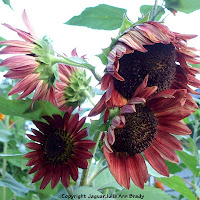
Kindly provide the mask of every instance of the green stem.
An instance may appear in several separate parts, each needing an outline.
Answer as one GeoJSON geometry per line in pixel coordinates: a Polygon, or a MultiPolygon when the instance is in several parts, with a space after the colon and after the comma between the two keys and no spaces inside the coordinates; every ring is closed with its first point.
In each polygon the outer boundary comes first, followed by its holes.
{"type": "MultiPolygon", "coordinates": [[[[91,168],[92,159],[92,157],[89,161],[88,159],[88,168],[83,170],[82,177],[81,176],[80,186],[86,186],[87,184],[87,179],[89,174],[90,166],[91,168]]],[[[93,141],[97,143],[96,144],[91,150],[91,152],[94,156],[96,151],[96,150],[98,146],[101,135],[101,132],[100,131],[96,133],[94,137],[93,141]]]]}
{"type": "Polygon", "coordinates": [[[85,94],[87,98],[94,107],[95,105],[95,104],[92,99],[88,91],[86,90],[85,89],[84,94],[85,94]]]}
{"type": "Polygon", "coordinates": [[[72,190],[71,192],[70,188],[65,188],[70,196],[71,194],[72,196],[72,190]]]}
{"type": "MultiPolygon", "coordinates": [[[[76,67],[80,67],[90,70],[93,74],[95,78],[99,81],[101,80],[101,76],[95,72],[95,67],[86,62],[85,60],[81,58],[77,58],[77,62],[72,60],[72,59],[67,58],[63,56],[61,57],[55,57],[53,56],[49,59],[51,59],[51,63],[52,65],[58,63],[62,63],[67,65],[76,67]],[[79,59],[79,63],[78,61],[79,59]]],[[[75,56],[74,58],[76,58],[75,56]]]]}
{"type": "Polygon", "coordinates": [[[106,169],[109,167],[107,166],[106,166],[100,170],[99,171],[98,173],[97,173],[92,177],[91,178],[88,182],[88,184],[86,185],[88,185],[100,174],[106,169]]]}
{"type": "Polygon", "coordinates": [[[157,0],[155,0],[154,7],[153,5],[151,17],[151,21],[154,21],[156,16],[157,4],[157,0]]]}
{"type": "Polygon", "coordinates": [[[104,156],[102,156],[97,165],[92,173],[88,182],[88,186],[96,176],[96,174],[102,162],[105,160],[104,156]]]}

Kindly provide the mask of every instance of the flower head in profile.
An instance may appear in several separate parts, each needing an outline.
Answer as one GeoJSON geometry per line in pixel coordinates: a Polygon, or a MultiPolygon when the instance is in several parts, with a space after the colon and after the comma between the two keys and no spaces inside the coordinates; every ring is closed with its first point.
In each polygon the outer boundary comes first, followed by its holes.
{"type": "Polygon", "coordinates": [[[182,150],[181,142],[172,135],[186,135],[191,134],[191,130],[183,123],[182,119],[194,112],[197,105],[192,103],[190,96],[188,94],[186,89],[169,89],[156,93],[157,86],[147,87],[146,88],[148,76],[146,76],[143,82],[136,90],[131,100],[129,100],[128,104],[122,107],[120,114],[115,117],[104,138],[104,154],[108,163],[108,167],[118,183],[126,188],[130,188],[130,177],[138,187],[143,188],[145,183],[148,179],[148,172],[143,155],[152,167],[159,173],[165,176],[169,176],[169,171],[164,159],[165,159],[173,163],[178,163],[179,161],[177,156],[174,150],[182,150]]]}
{"type": "Polygon", "coordinates": [[[5,77],[13,79],[20,79],[20,81],[10,90],[9,95],[21,93],[18,99],[21,99],[27,96],[35,90],[33,98],[32,105],[36,99],[41,100],[45,100],[53,102],[55,104],[54,84],[55,80],[55,72],[56,67],[50,58],[53,56],[53,51],[49,47],[49,45],[45,37],[43,40],[39,40],[36,36],[26,14],[25,10],[23,13],[23,18],[24,22],[27,27],[29,32],[24,31],[13,27],[7,24],[3,24],[5,26],[18,34],[24,41],[16,40],[12,40],[0,41],[0,45],[7,45],[0,52],[0,54],[17,54],[4,60],[0,64],[2,66],[9,67],[10,71],[5,74],[5,77]]]}
{"type": "Polygon", "coordinates": [[[83,140],[87,136],[87,132],[86,128],[81,129],[85,121],[85,118],[82,118],[79,122],[79,114],[77,113],[71,117],[71,109],[65,113],[64,118],[56,114],[52,116],[54,117],[46,116],[42,117],[49,123],[34,121],[34,123],[39,130],[32,129],[33,134],[35,135],[29,134],[26,135],[35,142],[26,143],[26,147],[35,150],[24,155],[26,158],[30,159],[27,164],[27,166],[33,166],[29,173],[29,174],[33,173],[37,171],[32,181],[33,183],[39,181],[42,177],[43,179],[41,183],[40,189],[44,189],[51,180],[51,188],[53,188],[57,185],[60,180],[65,187],[69,187],[70,177],[76,182],[78,178],[78,168],[86,169],[88,165],[87,160],[94,156],[89,152],[89,149],[93,148],[96,143],[91,140],[83,140]]]}
{"type": "MultiPolygon", "coordinates": [[[[55,94],[58,106],[60,110],[64,111],[71,107],[74,108],[81,105],[86,99],[87,95],[89,95],[92,89],[89,85],[91,78],[86,77],[86,73],[85,70],[64,64],[58,64],[59,66],[59,79],[61,80],[56,82],[56,87],[55,94]]],[[[78,57],[76,50],[77,49],[73,49],[71,53],[72,57],[78,57]]],[[[80,58],[85,58],[85,55],[80,58]]]]}
{"type": "Polygon", "coordinates": [[[199,69],[191,67],[188,63],[195,64],[199,64],[200,60],[197,60],[198,55],[194,53],[197,49],[187,46],[187,40],[197,37],[194,35],[187,35],[176,33],[171,31],[164,25],[158,22],[149,21],[144,23],[138,24],[133,26],[121,34],[113,46],[110,47],[110,50],[107,56],[106,74],[101,78],[101,89],[106,91],[99,102],[90,113],[91,116],[101,113],[106,107],[120,107],[125,105],[132,98],[135,91],[142,82],[147,74],[149,75],[148,86],[158,86],[157,92],[159,92],[169,88],[176,89],[186,89],[188,92],[195,93],[189,86],[200,87],[200,81],[195,78],[195,75],[200,73],[199,69]]]}

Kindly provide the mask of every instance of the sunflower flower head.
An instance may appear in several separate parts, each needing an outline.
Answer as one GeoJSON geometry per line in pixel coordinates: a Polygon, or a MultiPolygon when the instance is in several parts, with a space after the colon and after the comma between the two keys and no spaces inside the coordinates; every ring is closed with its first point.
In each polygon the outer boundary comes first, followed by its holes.
{"type": "MultiPolygon", "coordinates": [[[[59,77],[60,81],[57,81],[56,86],[56,97],[58,104],[59,109],[61,110],[65,110],[71,107],[75,108],[75,107],[79,106],[85,101],[87,96],[90,96],[92,89],[90,85],[89,87],[90,80],[91,82],[91,76],[89,79],[86,75],[86,74],[85,70],[84,70],[67,65],[63,64],[59,64],[59,77]]],[[[71,53],[73,57],[78,56],[76,50],[77,49],[73,49],[71,53]]],[[[84,56],[81,57],[84,58],[84,56]]]]}
{"type": "Polygon", "coordinates": [[[28,142],[25,146],[35,151],[30,152],[25,155],[26,158],[30,159],[27,164],[27,166],[33,166],[29,173],[30,174],[36,172],[36,173],[32,181],[33,183],[38,181],[43,178],[41,184],[40,189],[44,189],[50,181],[52,190],[58,183],[61,179],[61,183],[66,187],[68,187],[70,182],[70,177],[76,182],[78,178],[78,168],[86,169],[88,165],[87,160],[94,156],[89,152],[89,149],[93,148],[96,143],[91,140],[83,140],[87,136],[87,132],[86,128],[81,129],[85,122],[85,118],[82,118],[79,122],[79,114],[77,113],[72,116],[71,115],[72,108],[65,113],[64,118],[59,115],[47,116],[42,117],[47,121],[47,123],[35,121],[33,122],[39,130],[32,129],[33,134],[26,134],[30,138],[36,142],[28,142]]]}
{"type": "Polygon", "coordinates": [[[130,177],[138,187],[143,188],[145,183],[148,179],[148,173],[144,158],[142,157],[144,156],[151,166],[159,173],[165,176],[169,176],[169,171],[164,159],[165,159],[173,163],[178,163],[179,161],[177,155],[175,154],[175,150],[182,150],[181,142],[172,135],[186,135],[191,134],[191,131],[182,120],[183,119],[193,113],[198,106],[192,102],[190,96],[188,94],[186,89],[169,89],[155,93],[157,89],[157,86],[147,87],[148,77],[147,75],[143,82],[136,90],[131,100],[129,100],[127,104],[121,108],[120,114],[113,119],[107,133],[104,138],[104,154],[108,163],[108,167],[118,183],[126,188],[130,188],[130,177]]]}
{"type": "Polygon", "coordinates": [[[24,41],[16,40],[11,40],[1,41],[0,45],[7,45],[0,52],[0,54],[17,54],[4,60],[0,64],[2,66],[9,67],[10,71],[5,74],[5,77],[13,79],[20,79],[20,81],[10,90],[9,95],[21,93],[18,99],[21,99],[27,96],[35,90],[33,98],[32,105],[36,99],[41,100],[46,100],[50,101],[55,105],[54,85],[57,75],[57,65],[54,61],[54,53],[51,48],[51,45],[47,39],[47,37],[45,37],[41,40],[37,38],[29,21],[25,11],[23,13],[23,20],[29,31],[29,32],[14,28],[7,24],[3,24],[8,28],[16,32],[24,41]]]}
{"type": "Polygon", "coordinates": [[[195,53],[196,49],[186,45],[188,40],[196,37],[196,35],[186,35],[170,31],[167,26],[163,25],[162,23],[151,21],[144,21],[141,23],[137,23],[129,27],[128,29],[121,31],[118,38],[112,42],[111,46],[104,51],[104,61],[106,60],[107,66],[106,64],[105,74],[101,80],[101,89],[106,91],[105,93],[96,107],[91,111],[90,116],[92,116],[100,113],[107,107],[122,107],[132,98],[135,91],[145,78],[147,74],[149,75],[147,87],[157,86],[157,92],[158,92],[168,89],[186,89],[188,93],[197,93],[188,86],[200,87],[200,81],[195,78],[195,75],[200,73],[199,69],[190,66],[189,64],[199,64],[200,60],[196,59],[200,56],[195,53]]]}

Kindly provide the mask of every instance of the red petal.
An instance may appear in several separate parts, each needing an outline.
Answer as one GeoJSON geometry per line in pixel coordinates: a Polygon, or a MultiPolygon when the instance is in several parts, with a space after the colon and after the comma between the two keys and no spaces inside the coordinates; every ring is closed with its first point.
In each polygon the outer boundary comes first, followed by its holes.
{"type": "Polygon", "coordinates": [[[163,121],[161,124],[159,120],[158,131],[162,132],[162,131],[170,133],[177,135],[187,135],[192,133],[190,129],[187,126],[187,125],[179,121],[180,122],[172,121],[174,122],[170,121],[166,121],[165,124],[163,121]]]}
{"type": "Polygon", "coordinates": [[[139,187],[143,189],[144,188],[144,184],[148,179],[148,173],[146,165],[144,160],[141,154],[135,154],[137,155],[127,157],[127,167],[129,171],[131,178],[135,184],[139,187]]]}
{"type": "Polygon", "coordinates": [[[47,172],[44,177],[40,186],[40,189],[44,189],[50,181],[52,179],[53,171],[53,166],[50,166],[47,172]]]}
{"type": "Polygon", "coordinates": [[[38,162],[35,166],[31,168],[31,170],[27,173],[29,174],[33,173],[40,169],[42,166],[43,168],[44,163],[42,162],[38,162]]]}
{"type": "Polygon", "coordinates": [[[90,112],[88,116],[90,117],[93,116],[100,114],[104,109],[105,111],[106,106],[105,101],[106,93],[104,93],[104,94],[101,98],[100,100],[90,112]]]}
{"type": "Polygon", "coordinates": [[[36,157],[31,158],[27,163],[26,166],[31,166],[37,164],[41,159],[42,155],[41,154],[36,157]]]}
{"type": "Polygon", "coordinates": [[[93,157],[92,153],[82,148],[75,148],[74,153],[77,157],[79,157],[83,159],[89,159],[93,157]]]}
{"type": "Polygon", "coordinates": [[[33,151],[28,153],[27,152],[24,156],[25,158],[29,158],[38,157],[40,154],[41,156],[42,151],[33,151]]]}
{"type": "Polygon", "coordinates": [[[41,168],[40,168],[36,174],[35,175],[32,181],[32,183],[34,183],[40,180],[48,171],[49,166],[45,166],[41,168]]]}
{"type": "Polygon", "coordinates": [[[45,139],[41,139],[41,138],[30,134],[26,134],[30,139],[35,141],[38,142],[42,143],[44,140],[45,139]]]}
{"type": "Polygon", "coordinates": [[[78,141],[86,137],[87,137],[88,133],[87,132],[87,128],[86,128],[82,129],[82,130],[78,132],[74,132],[74,133],[73,136],[74,134],[73,139],[76,141],[78,141]]]}
{"type": "Polygon", "coordinates": [[[79,118],[79,114],[77,113],[73,115],[70,120],[68,124],[68,131],[69,133],[73,133],[73,132],[76,128],[77,125],[79,121],[78,122],[79,118]]]}
{"type": "Polygon", "coordinates": [[[54,172],[52,176],[51,186],[52,190],[58,183],[61,177],[62,169],[60,165],[58,165],[54,168],[54,172]]]}
{"type": "Polygon", "coordinates": [[[90,140],[80,140],[82,141],[78,141],[73,144],[78,145],[76,146],[80,147],[87,149],[90,149],[94,147],[96,143],[94,141],[90,140]]]}
{"type": "Polygon", "coordinates": [[[38,150],[42,149],[42,145],[36,143],[30,142],[31,143],[26,143],[25,145],[26,147],[34,150],[38,150]]]}
{"type": "Polygon", "coordinates": [[[77,181],[78,177],[78,169],[76,165],[71,161],[68,162],[69,170],[69,171],[73,180],[76,181],[77,181]]]}
{"type": "Polygon", "coordinates": [[[160,142],[162,144],[168,146],[173,149],[178,150],[182,150],[182,146],[179,140],[175,138],[175,137],[168,133],[162,132],[158,132],[156,138],[156,140],[160,142]]]}
{"type": "Polygon", "coordinates": [[[86,119],[86,117],[83,117],[77,124],[76,129],[74,130],[72,135],[74,135],[74,133],[78,132],[84,124],[86,119]]]}
{"type": "Polygon", "coordinates": [[[69,167],[67,165],[63,165],[62,168],[62,170],[61,181],[64,186],[67,187],[69,186],[70,178],[69,171],[69,167]]]}
{"type": "Polygon", "coordinates": [[[101,90],[106,90],[108,88],[110,80],[112,79],[111,75],[108,73],[104,75],[101,79],[101,90]]]}
{"type": "Polygon", "coordinates": [[[144,154],[147,160],[152,167],[159,173],[165,176],[169,176],[169,170],[166,164],[163,159],[155,149],[150,146],[150,147],[147,148],[144,152],[144,154]]]}
{"type": "Polygon", "coordinates": [[[87,169],[88,164],[86,160],[84,159],[82,159],[74,155],[72,158],[73,163],[78,167],[83,169],[87,169]]]}
{"type": "Polygon", "coordinates": [[[177,163],[175,164],[179,163],[179,162],[178,158],[173,149],[160,143],[156,140],[155,139],[152,145],[153,148],[165,159],[173,163],[177,163]]]}

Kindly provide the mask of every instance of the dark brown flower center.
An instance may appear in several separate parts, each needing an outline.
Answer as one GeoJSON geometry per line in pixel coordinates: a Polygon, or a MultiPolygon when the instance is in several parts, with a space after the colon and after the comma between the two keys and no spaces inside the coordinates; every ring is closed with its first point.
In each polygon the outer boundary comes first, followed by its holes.
{"type": "Polygon", "coordinates": [[[131,99],[134,93],[137,88],[142,82],[147,74],[149,74],[149,78],[147,86],[159,86],[157,91],[161,91],[170,88],[175,76],[176,67],[175,60],[175,47],[171,44],[163,44],[159,43],[157,44],[144,46],[149,52],[143,53],[138,51],[134,51],[134,53],[124,55],[119,61],[120,66],[118,72],[126,81],[120,81],[114,78],[114,84],[115,88],[121,95],[127,99],[131,99]]]}
{"type": "Polygon", "coordinates": [[[115,132],[115,141],[113,145],[112,146],[113,151],[116,152],[120,152],[127,153],[131,155],[134,155],[140,153],[150,146],[155,138],[157,131],[157,120],[154,114],[149,107],[141,105],[136,105],[136,108],[137,112],[133,113],[128,113],[124,114],[126,122],[124,127],[115,129],[114,134],[115,132]]]}
{"type": "Polygon", "coordinates": [[[56,165],[57,164],[63,163],[69,160],[71,157],[73,153],[74,147],[74,143],[71,137],[66,131],[58,129],[55,130],[51,132],[53,133],[47,133],[50,135],[48,135],[46,140],[44,143],[44,160],[48,163],[49,161],[52,165],[52,163],[56,165]]]}

